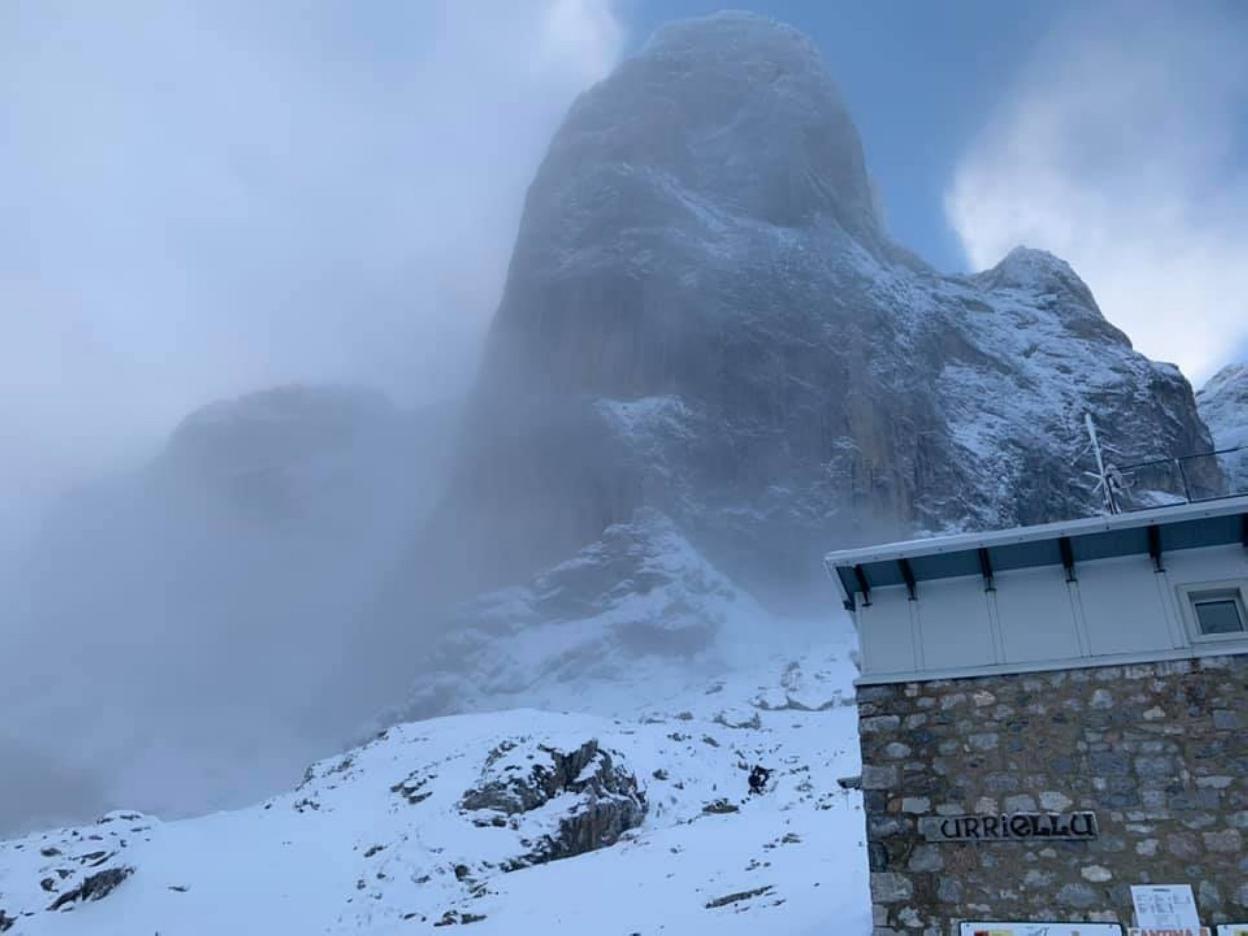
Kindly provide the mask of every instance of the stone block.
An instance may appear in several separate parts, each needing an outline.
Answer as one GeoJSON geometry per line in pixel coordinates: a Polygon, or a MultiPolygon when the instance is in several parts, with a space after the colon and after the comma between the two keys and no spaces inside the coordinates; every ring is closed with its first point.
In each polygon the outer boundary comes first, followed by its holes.
{"type": "Polygon", "coordinates": [[[1035,869],[1031,869],[1026,872],[1023,879],[1023,883],[1025,887],[1037,889],[1047,889],[1053,884],[1056,879],[1056,875],[1054,872],[1035,869]]]}
{"type": "Polygon", "coordinates": [[[999,734],[995,732],[969,734],[967,741],[972,750],[984,752],[997,749],[999,745],[999,734]]]}
{"type": "Polygon", "coordinates": [[[996,794],[1003,794],[1017,791],[1021,786],[1021,778],[1015,773],[999,772],[990,774],[984,777],[983,782],[984,789],[989,793],[996,794]]]}
{"type": "Polygon", "coordinates": [[[1067,796],[1062,793],[1054,791],[1044,791],[1039,794],[1039,802],[1042,809],[1051,812],[1062,812],[1066,811],[1073,805],[1073,801],[1067,796]]]}
{"type": "Polygon", "coordinates": [[[927,844],[915,846],[907,866],[910,871],[921,872],[933,872],[943,870],[944,862],[939,846],[927,844]]]}
{"type": "Polygon", "coordinates": [[[1140,756],[1135,759],[1135,769],[1138,776],[1144,778],[1164,779],[1173,776],[1177,773],[1176,763],[1173,757],[1162,755],[1155,755],[1151,756],[1140,756]]]}
{"type": "Polygon", "coordinates": [[[882,843],[870,841],[867,844],[869,870],[873,872],[888,870],[889,862],[887,850],[882,843]]]}
{"type": "Polygon", "coordinates": [[[1242,720],[1238,712],[1228,710],[1215,710],[1212,715],[1214,730],[1236,731],[1240,729],[1242,720]]]}
{"type": "Polygon", "coordinates": [[[1175,857],[1185,861],[1196,859],[1201,855],[1201,846],[1195,835],[1189,832],[1175,832],[1166,837],[1166,851],[1175,857]]]}
{"type": "Polygon", "coordinates": [[[1212,911],[1216,911],[1220,909],[1223,902],[1222,894],[1216,884],[1208,880],[1201,880],[1196,894],[1198,905],[1203,914],[1207,915],[1212,911]]]}
{"type": "Polygon", "coordinates": [[[862,772],[862,789],[867,790],[885,790],[897,788],[900,782],[900,770],[894,765],[887,766],[864,764],[862,772]]]}
{"type": "Polygon", "coordinates": [[[1085,884],[1070,883],[1062,886],[1057,892],[1055,899],[1060,905],[1082,909],[1089,908],[1101,902],[1097,892],[1091,887],[1085,884]]]}
{"type": "Polygon", "coordinates": [[[863,735],[894,731],[900,727],[901,721],[900,717],[896,715],[880,715],[859,719],[859,732],[863,735]]]}
{"type": "Polygon", "coordinates": [[[1237,854],[1243,851],[1243,835],[1236,829],[1232,828],[1218,831],[1206,831],[1201,835],[1206,849],[1212,852],[1233,853],[1237,854]]]}
{"type": "Polygon", "coordinates": [[[958,879],[951,877],[941,877],[938,881],[936,891],[938,900],[945,903],[956,904],[962,902],[963,886],[958,879]]]}
{"type": "Polygon", "coordinates": [[[913,886],[909,878],[902,874],[891,872],[883,872],[870,874],[870,887],[872,896],[875,901],[882,904],[895,903],[906,901],[913,897],[913,886]]]}
{"type": "Polygon", "coordinates": [[[1088,760],[1092,773],[1105,776],[1112,775],[1128,775],[1131,770],[1131,761],[1128,755],[1112,751],[1090,753],[1088,760]]]}
{"type": "Polygon", "coordinates": [[[859,703],[868,702],[882,702],[891,700],[897,697],[898,691],[897,686],[892,685],[859,686],[857,693],[857,699],[859,703]]]}
{"type": "Polygon", "coordinates": [[[906,834],[911,828],[910,821],[899,816],[883,815],[872,815],[867,817],[866,825],[868,838],[872,840],[884,839],[906,834]]]}

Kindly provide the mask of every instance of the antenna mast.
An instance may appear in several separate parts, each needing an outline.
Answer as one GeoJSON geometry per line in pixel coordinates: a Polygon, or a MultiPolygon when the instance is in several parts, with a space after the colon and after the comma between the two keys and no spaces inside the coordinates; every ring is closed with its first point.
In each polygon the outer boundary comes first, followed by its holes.
{"type": "Polygon", "coordinates": [[[1104,498],[1107,512],[1111,514],[1120,513],[1114,494],[1117,471],[1113,466],[1106,467],[1095,424],[1090,413],[1085,411],[1085,424],[1090,440],[1090,447],[1095,459],[1097,470],[1094,476],[1097,480],[1096,489],[1100,490],[1104,498]]]}

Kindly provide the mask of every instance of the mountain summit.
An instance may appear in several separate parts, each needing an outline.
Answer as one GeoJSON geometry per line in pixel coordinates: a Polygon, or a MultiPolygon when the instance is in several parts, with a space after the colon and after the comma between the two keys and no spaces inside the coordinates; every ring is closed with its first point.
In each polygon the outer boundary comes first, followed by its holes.
{"type": "Polygon", "coordinates": [[[629,246],[620,236],[633,229],[714,220],[702,210],[725,220],[797,228],[831,218],[860,242],[876,245],[882,238],[859,136],[814,44],[795,30],[746,13],[724,13],[700,20],[680,22],[661,28],[638,55],[577,101],[554,140],[532,187],[516,255],[533,248],[555,252],[629,246]]]}
{"type": "Polygon", "coordinates": [[[1073,464],[1084,443],[1083,414],[1096,413],[1109,443],[1130,459],[1183,454],[1209,445],[1188,385],[1175,367],[1148,362],[1100,313],[1090,291],[1067,264],[1041,251],[1017,249],[990,271],[971,277],[941,276],[887,239],[875,209],[857,132],[815,47],[791,27],[735,12],[672,24],[573,105],[530,188],[503,298],[492,328],[453,487],[428,542],[465,544],[454,557],[439,549],[444,568],[469,569],[466,586],[510,582],[567,557],[643,506],[664,512],[729,572],[757,587],[790,585],[816,569],[818,555],[832,544],[923,531],[1009,526],[1087,514],[1099,505],[1073,464]]]}

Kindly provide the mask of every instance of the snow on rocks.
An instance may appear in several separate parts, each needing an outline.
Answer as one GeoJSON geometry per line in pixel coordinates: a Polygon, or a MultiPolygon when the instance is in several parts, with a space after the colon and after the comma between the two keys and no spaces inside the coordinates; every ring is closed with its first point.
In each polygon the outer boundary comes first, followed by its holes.
{"type": "Polygon", "coordinates": [[[1240,363],[1226,366],[1216,374],[1201,388],[1196,398],[1200,413],[1211,431],[1216,448],[1220,450],[1239,448],[1240,450],[1220,457],[1220,462],[1231,492],[1248,494],[1248,364],[1240,363]]]}
{"type": "Polygon", "coordinates": [[[505,871],[573,856],[614,844],[624,832],[640,825],[646,814],[646,801],[635,776],[614,761],[610,752],[601,749],[594,738],[567,752],[525,739],[500,742],[488,755],[477,786],[465,792],[460,805],[465,810],[492,813],[488,818],[474,819],[474,825],[504,827],[518,816],[547,808],[550,803],[559,814],[557,831],[542,834],[526,853],[503,864],[505,871]],[[564,799],[571,798],[575,804],[569,807],[564,799]]]}
{"type": "Polygon", "coordinates": [[[15,842],[0,843],[0,932],[5,932],[41,912],[68,912],[83,904],[105,899],[134,873],[135,868],[129,863],[133,846],[151,839],[154,821],[140,813],[114,812],[101,817],[95,825],[36,834],[15,842]]]}
{"type": "Polygon", "coordinates": [[[834,918],[868,929],[859,796],[838,790],[834,778],[858,770],[852,709],[760,711],[748,702],[764,683],[782,678],[785,668],[768,663],[753,672],[719,680],[630,719],[519,710],[446,717],[395,726],[360,748],[312,766],[297,789],[248,809],[165,823],[134,813],[112,813],[95,825],[47,832],[0,844],[0,909],[12,933],[409,933],[470,924],[480,933],[590,932],[609,919],[616,932],[816,932],[834,918]],[[761,765],[768,781],[752,794],[749,775],[761,765]]]}
{"type": "Polygon", "coordinates": [[[617,523],[570,559],[536,576],[528,585],[499,590],[466,602],[459,608],[421,668],[425,673],[405,703],[384,714],[383,723],[475,709],[525,705],[579,709],[588,701],[599,710],[628,712],[637,700],[636,686],[645,685],[641,698],[651,698],[660,685],[674,692],[700,685],[733,663],[732,654],[749,658],[767,633],[760,625],[772,617],[707,561],[661,512],[641,508],[628,523],[617,523]]]}

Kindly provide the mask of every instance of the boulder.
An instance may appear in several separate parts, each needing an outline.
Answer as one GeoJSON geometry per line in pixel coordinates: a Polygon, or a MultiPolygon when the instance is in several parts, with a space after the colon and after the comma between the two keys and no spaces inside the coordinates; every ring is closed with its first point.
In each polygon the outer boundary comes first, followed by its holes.
{"type": "Polygon", "coordinates": [[[459,807],[466,812],[490,811],[500,817],[517,818],[553,803],[558,805],[554,828],[527,839],[530,849],[505,863],[507,871],[577,855],[614,844],[624,832],[642,824],[648,805],[635,775],[592,739],[566,750],[518,739],[501,743],[488,755],[478,784],[463,793],[459,807]]]}

